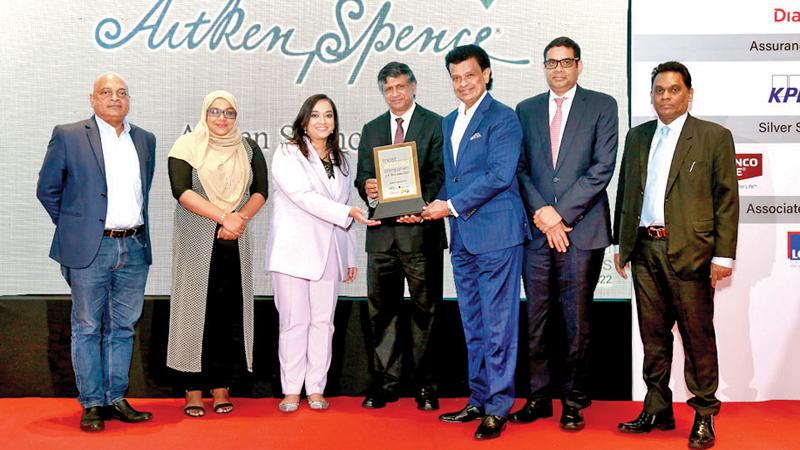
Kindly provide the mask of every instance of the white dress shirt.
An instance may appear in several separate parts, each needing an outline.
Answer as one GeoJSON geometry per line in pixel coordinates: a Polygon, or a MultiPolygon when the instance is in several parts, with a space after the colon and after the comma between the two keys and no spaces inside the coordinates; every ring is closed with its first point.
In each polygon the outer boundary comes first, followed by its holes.
{"type": "MultiPolygon", "coordinates": [[[[480,98],[467,110],[465,103],[461,102],[458,107],[458,111],[451,136],[451,145],[453,153],[453,160],[455,164],[457,161],[458,149],[468,126],[478,107],[484,99],[488,91],[484,91],[480,98]]],[[[458,217],[459,215],[453,206],[451,200],[447,200],[448,207],[452,215],[458,217]]]]}
{"type": "Polygon", "coordinates": [[[107,212],[104,224],[105,229],[127,229],[136,227],[143,224],[143,198],[142,183],[138,156],[130,134],[130,125],[126,118],[123,123],[124,131],[118,136],[115,128],[97,116],[95,116],[100,136],[103,154],[107,189],[107,212]]]}
{"type": "Polygon", "coordinates": [[[556,98],[565,98],[562,104],[562,118],[558,136],[557,147],[560,151],[560,146],[569,115],[570,110],[574,99],[577,88],[576,84],[562,96],[557,96],[551,89],[550,91],[548,104],[549,110],[549,116],[548,125],[552,122],[557,110],[557,105],[555,101],[556,98]]]}

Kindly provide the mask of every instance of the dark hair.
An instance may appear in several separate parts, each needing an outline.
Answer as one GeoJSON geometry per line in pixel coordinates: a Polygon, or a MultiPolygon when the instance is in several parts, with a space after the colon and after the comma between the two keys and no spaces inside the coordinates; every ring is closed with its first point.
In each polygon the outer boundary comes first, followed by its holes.
{"type": "Polygon", "coordinates": [[[487,91],[491,90],[493,82],[493,73],[491,72],[490,59],[486,51],[477,45],[471,44],[468,45],[458,46],[449,51],[445,58],[445,66],[450,74],[450,64],[458,64],[474,57],[478,63],[481,70],[482,71],[488,68],[490,69],[490,77],[486,87],[487,91]]]}
{"type": "Polygon", "coordinates": [[[413,72],[407,64],[395,61],[392,61],[385,65],[379,72],[377,78],[378,89],[383,93],[383,86],[387,78],[392,77],[392,78],[407,75],[409,84],[416,84],[417,81],[413,72]]]}
{"type": "Polygon", "coordinates": [[[657,75],[663,72],[676,72],[680,74],[686,87],[690,89],[692,88],[691,76],[687,67],[682,63],[675,61],[667,61],[656,66],[651,73],[651,90],[657,75]]]}
{"type": "Polygon", "coordinates": [[[565,36],[561,36],[554,39],[545,47],[543,53],[544,59],[547,59],[547,53],[551,48],[556,47],[564,47],[569,48],[573,50],[575,59],[581,59],[581,52],[580,47],[575,41],[570,38],[565,36]]]}
{"type": "Polygon", "coordinates": [[[289,142],[297,145],[304,156],[308,159],[309,153],[304,137],[307,134],[305,130],[310,120],[311,114],[314,107],[319,101],[325,100],[330,103],[333,111],[334,119],[334,126],[333,130],[327,139],[327,148],[330,152],[332,164],[338,167],[343,174],[347,174],[347,161],[343,154],[339,144],[339,121],[338,112],[335,104],[326,94],[315,94],[306,99],[300,109],[292,126],[292,132],[289,142]]]}

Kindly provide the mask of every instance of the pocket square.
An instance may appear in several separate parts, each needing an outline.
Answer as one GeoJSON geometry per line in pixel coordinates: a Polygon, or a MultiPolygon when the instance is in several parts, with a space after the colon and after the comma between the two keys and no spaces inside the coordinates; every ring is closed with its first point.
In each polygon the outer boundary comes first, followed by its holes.
{"type": "Polygon", "coordinates": [[[479,132],[475,132],[470,138],[470,141],[478,139],[482,137],[480,133],[479,132]]]}

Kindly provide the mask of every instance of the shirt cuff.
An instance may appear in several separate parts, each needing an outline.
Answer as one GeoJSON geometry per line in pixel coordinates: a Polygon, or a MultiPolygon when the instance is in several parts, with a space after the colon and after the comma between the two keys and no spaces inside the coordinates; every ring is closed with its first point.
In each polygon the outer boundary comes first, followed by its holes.
{"type": "Polygon", "coordinates": [[[458,212],[456,210],[452,204],[451,200],[448,199],[447,201],[447,205],[450,212],[454,217],[458,218],[459,216],[458,212]]]}
{"type": "Polygon", "coordinates": [[[620,250],[619,249],[619,245],[613,245],[613,250],[615,254],[619,254],[620,250]]]}
{"type": "Polygon", "coordinates": [[[734,264],[734,260],[733,258],[721,257],[712,257],[711,262],[713,264],[728,268],[733,268],[734,264]]]}
{"type": "Polygon", "coordinates": [[[368,198],[368,206],[373,209],[376,208],[379,203],[379,201],[376,197],[376,199],[368,198]]]}

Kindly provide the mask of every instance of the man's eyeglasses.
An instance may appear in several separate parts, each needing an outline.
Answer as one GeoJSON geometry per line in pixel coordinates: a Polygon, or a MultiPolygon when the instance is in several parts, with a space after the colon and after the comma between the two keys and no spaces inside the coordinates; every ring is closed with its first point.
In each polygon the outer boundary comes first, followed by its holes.
{"type": "Polygon", "coordinates": [[[120,89],[116,91],[116,92],[110,89],[106,88],[107,89],[103,89],[99,92],[99,96],[105,99],[111,98],[115,92],[117,96],[122,99],[126,99],[130,96],[126,89],[120,89]]]}
{"type": "Polygon", "coordinates": [[[566,58],[558,60],[553,59],[549,59],[545,60],[543,64],[546,69],[554,69],[560,64],[562,68],[566,69],[574,66],[581,58],[566,58]]]}
{"type": "Polygon", "coordinates": [[[223,115],[227,119],[236,119],[237,115],[237,111],[232,109],[228,109],[224,110],[219,108],[209,108],[207,111],[208,116],[215,118],[223,115]]]}

